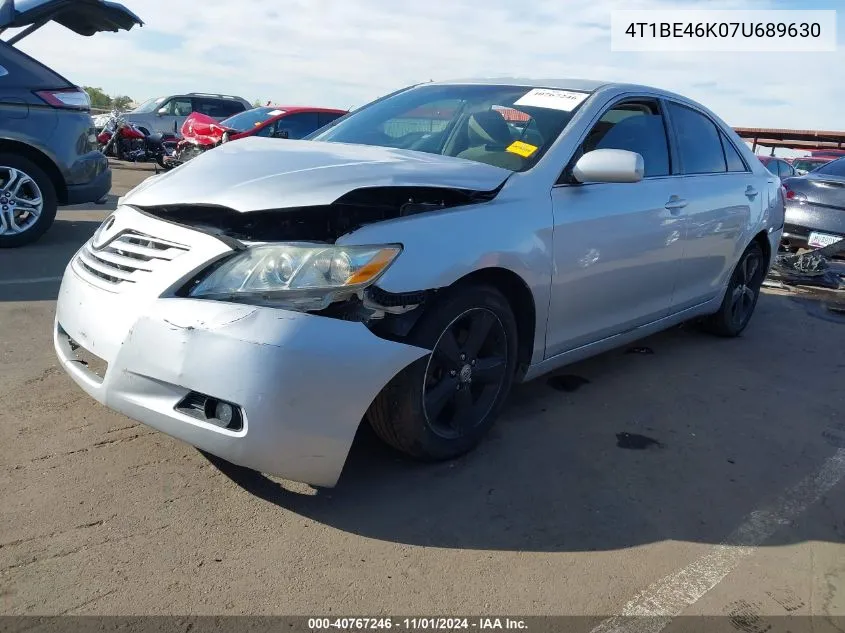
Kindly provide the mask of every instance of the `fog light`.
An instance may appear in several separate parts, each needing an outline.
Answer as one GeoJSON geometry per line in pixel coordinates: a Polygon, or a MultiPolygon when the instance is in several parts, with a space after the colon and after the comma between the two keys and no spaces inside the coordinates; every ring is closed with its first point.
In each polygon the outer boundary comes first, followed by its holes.
{"type": "Polygon", "coordinates": [[[224,424],[225,426],[229,426],[232,422],[235,415],[234,408],[229,404],[225,402],[218,402],[215,407],[214,412],[214,417],[224,424]]]}

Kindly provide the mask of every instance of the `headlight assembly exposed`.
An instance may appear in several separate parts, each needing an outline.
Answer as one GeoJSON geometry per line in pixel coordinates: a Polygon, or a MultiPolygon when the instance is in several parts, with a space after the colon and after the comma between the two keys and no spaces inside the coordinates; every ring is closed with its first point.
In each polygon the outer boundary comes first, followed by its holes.
{"type": "Polygon", "coordinates": [[[402,250],[399,245],[359,246],[315,246],[296,244],[271,244],[251,247],[221,264],[189,291],[189,297],[257,303],[303,310],[322,310],[335,301],[348,297],[372,284],[393,262],[402,250]]]}

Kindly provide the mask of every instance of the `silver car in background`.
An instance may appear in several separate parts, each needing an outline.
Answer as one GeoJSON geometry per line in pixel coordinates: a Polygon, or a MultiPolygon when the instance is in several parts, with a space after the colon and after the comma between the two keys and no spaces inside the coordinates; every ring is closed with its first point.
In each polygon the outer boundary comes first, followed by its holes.
{"type": "Polygon", "coordinates": [[[228,143],[133,189],[67,266],[58,301],[54,341],[62,366],[85,391],[105,405],[235,464],[319,486],[335,486],[362,418],[388,443],[417,459],[450,459],[473,448],[493,423],[512,385],[699,316],[718,335],[737,336],[749,322],[783,229],[784,201],[779,183],[726,124],[707,109],[681,96],[648,87],[580,81],[495,80],[433,83],[411,87],[367,105],[300,142],[250,138],[228,143]]]}

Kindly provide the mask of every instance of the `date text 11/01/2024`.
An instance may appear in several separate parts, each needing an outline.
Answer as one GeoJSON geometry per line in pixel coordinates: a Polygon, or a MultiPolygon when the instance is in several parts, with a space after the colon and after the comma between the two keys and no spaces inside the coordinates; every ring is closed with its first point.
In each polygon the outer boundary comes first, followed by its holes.
{"type": "Polygon", "coordinates": [[[685,23],[681,22],[631,22],[625,30],[625,34],[632,37],[671,38],[731,38],[740,37],[775,38],[779,37],[800,38],[817,38],[821,36],[821,25],[814,22],[810,23],[806,22],[796,23],[774,22],[761,23],[745,22],[685,23]]]}
{"type": "Polygon", "coordinates": [[[355,618],[309,618],[308,627],[311,631],[325,631],[329,630],[342,631],[377,630],[438,630],[445,631],[468,630],[526,630],[527,626],[524,620],[513,618],[489,617],[467,618],[422,617],[418,618],[391,618],[387,617],[375,618],[353,617],[355,618]]]}

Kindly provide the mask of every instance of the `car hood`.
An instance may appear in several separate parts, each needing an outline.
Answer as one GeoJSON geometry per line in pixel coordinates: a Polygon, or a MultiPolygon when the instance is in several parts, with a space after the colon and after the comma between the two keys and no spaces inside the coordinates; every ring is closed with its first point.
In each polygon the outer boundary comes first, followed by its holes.
{"type": "Polygon", "coordinates": [[[431,187],[483,192],[495,191],[512,174],[509,170],[467,160],[413,151],[372,146],[322,142],[248,137],[209,150],[172,171],[148,179],[124,197],[121,202],[141,207],[184,205],[220,206],[241,212],[328,205],[356,189],[379,187],[431,187]]]}
{"type": "Polygon", "coordinates": [[[43,23],[52,20],[83,36],[90,36],[103,31],[129,30],[137,24],[143,26],[142,20],[127,8],[119,3],[102,0],[0,0],[0,28],[21,28],[43,23]]]}

